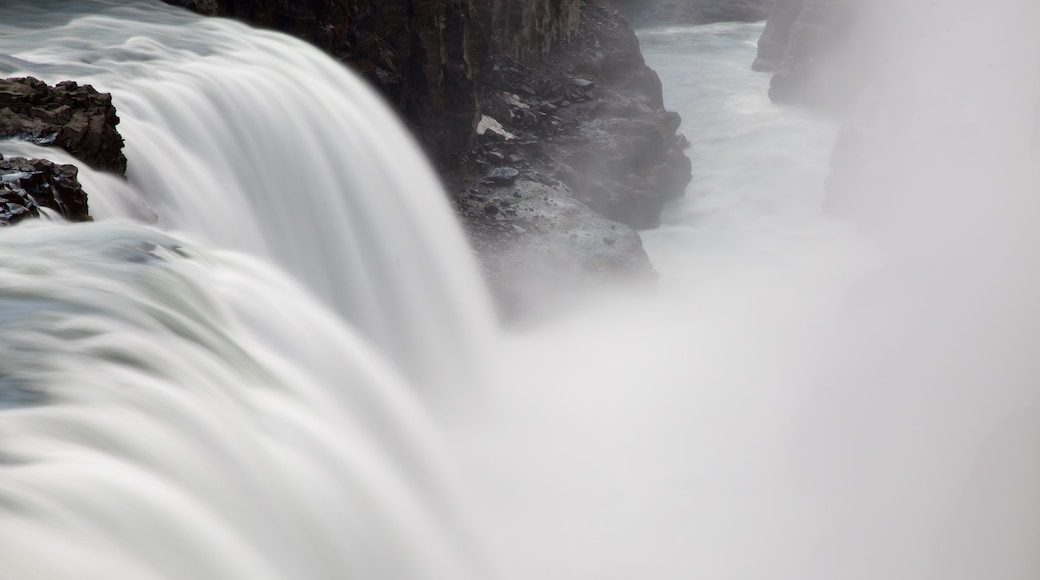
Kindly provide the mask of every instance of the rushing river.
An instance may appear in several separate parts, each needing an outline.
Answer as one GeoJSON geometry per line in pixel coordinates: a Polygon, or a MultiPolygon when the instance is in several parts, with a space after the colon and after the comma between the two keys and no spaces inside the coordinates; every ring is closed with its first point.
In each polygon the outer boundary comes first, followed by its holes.
{"type": "MultiPolygon", "coordinates": [[[[434,176],[397,120],[355,77],[303,42],[226,21],[201,19],[150,0],[11,1],[0,6],[0,73],[59,81],[70,77],[113,93],[130,167],[127,183],[83,169],[97,223],[20,225],[0,232],[0,580],[450,579],[555,580],[811,580],[1035,579],[1040,432],[1036,395],[1035,252],[1030,155],[1004,155],[1031,132],[1021,120],[1035,82],[1006,102],[978,135],[988,147],[956,149],[965,157],[929,156],[902,189],[883,192],[886,228],[829,215],[826,187],[839,120],[768,102],[768,76],[749,71],[761,23],[659,28],[639,33],[646,57],[664,81],[667,106],[682,113],[695,171],[687,196],[666,209],[662,227],[643,236],[661,277],[656,289],[607,288],[590,293],[552,321],[510,333],[494,328],[483,287],[434,176]],[[956,198],[955,210],[943,206],[941,221],[916,214],[936,199],[956,198]],[[914,197],[939,167],[944,178],[932,197],[914,197]],[[982,182],[997,193],[985,198],[966,186],[982,182]]],[[[987,84],[1005,96],[1029,65],[1030,35],[1012,34],[966,64],[1003,63],[987,84]]],[[[979,103],[957,92],[902,126],[942,126],[979,103]]],[[[921,130],[885,149],[893,160],[904,159],[933,134],[921,130]]],[[[57,152],[6,142],[0,152],[64,158],[57,152]]]]}

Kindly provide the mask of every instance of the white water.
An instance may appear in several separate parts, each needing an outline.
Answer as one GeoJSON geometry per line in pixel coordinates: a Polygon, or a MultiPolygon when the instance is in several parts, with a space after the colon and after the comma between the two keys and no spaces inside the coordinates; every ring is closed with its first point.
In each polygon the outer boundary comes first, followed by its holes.
{"type": "MultiPolygon", "coordinates": [[[[550,325],[497,340],[494,380],[475,387],[487,408],[466,420],[454,415],[450,439],[463,456],[472,494],[461,507],[429,421],[395,370],[425,379],[437,361],[465,359],[465,341],[481,342],[483,301],[455,232],[410,145],[377,134],[399,131],[351,80],[303,44],[221,21],[201,21],[146,2],[117,6],[100,2],[72,6],[110,15],[70,19],[52,4],[26,20],[62,31],[61,39],[20,29],[0,8],[0,53],[13,53],[5,67],[57,81],[69,74],[116,94],[132,172],[129,186],[84,172],[103,217],[145,216],[138,195],[160,216],[159,227],[183,230],[194,244],[136,224],[22,227],[0,232],[0,378],[12,406],[0,419],[0,578],[459,578],[552,579],[821,578],[922,579],[1035,578],[1039,488],[1033,268],[1036,244],[1026,159],[993,165],[1032,132],[1021,104],[1038,102],[1029,84],[996,116],[975,172],[950,171],[936,186],[931,164],[893,197],[884,190],[879,213],[899,220],[865,228],[825,215],[823,181],[837,125],[803,112],[774,108],[765,97],[767,78],[747,71],[760,24],[643,31],[644,50],[665,81],[668,104],[683,114],[697,164],[689,197],[670,208],[663,228],[644,236],[663,281],[651,296],[608,290],[550,325]],[[465,522],[476,511],[497,574],[473,573],[465,522]],[[263,261],[274,260],[359,327],[355,333],[263,261]],[[308,196],[307,215],[267,212],[287,189],[308,196]],[[356,210],[403,217],[404,221],[365,230],[366,220],[341,231],[356,210]],[[361,163],[348,178],[335,170],[388,146],[390,165],[361,163]],[[953,206],[984,220],[976,224],[942,204],[948,192],[979,203],[953,206]],[[320,91],[287,89],[272,71],[320,91]],[[351,131],[369,132],[360,151],[349,142],[351,131]],[[395,182],[416,166],[420,184],[395,182]],[[259,259],[205,247],[245,249],[259,259]],[[402,270],[383,253],[405,254],[402,270]],[[336,113],[333,125],[310,109],[336,113]],[[476,303],[471,323],[455,324],[476,303]]],[[[929,39],[950,65],[1003,56],[1010,72],[1027,71],[1034,40],[996,17],[986,25],[1016,41],[973,44],[977,59],[953,50],[958,26],[929,39]]],[[[938,145],[931,131],[969,108],[975,95],[950,92],[933,116],[914,111],[913,137],[882,143],[894,159],[938,145]]],[[[1005,71],[990,78],[998,96],[1019,85],[1005,71]]],[[[910,59],[906,77],[934,90],[910,59]]],[[[1013,16],[1014,2],[999,0],[992,11],[1013,16]]]]}
{"type": "MultiPolygon", "coordinates": [[[[113,93],[130,167],[128,182],[80,168],[98,224],[33,224],[0,231],[0,400],[5,408],[0,417],[0,578],[13,580],[79,578],[381,578],[387,580],[476,577],[481,565],[437,430],[419,398],[441,401],[471,392],[472,365],[492,328],[487,299],[437,181],[399,122],[353,75],[302,42],[221,20],[204,20],[154,2],[6,2],[0,8],[0,65],[9,76],[29,74],[54,82],[70,77],[113,93]]],[[[21,143],[5,143],[2,150],[72,162],[67,155],[21,143]]]]}
{"type": "Polygon", "coordinates": [[[432,426],[398,376],[365,343],[284,276],[261,263],[236,254],[208,252],[138,225],[22,226],[3,232],[0,265],[0,353],[0,382],[5,394],[24,394],[0,421],[0,579],[118,578],[466,578],[470,565],[465,542],[432,426]]]}
{"type": "MultiPolygon", "coordinates": [[[[112,93],[122,121],[119,130],[127,142],[128,178],[138,193],[159,218],[159,227],[185,232],[218,247],[239,249],[270,259],[305,282],[309,290],[342,313],[418,382],[444,390],[467,378],[467,363],[490,332],[490,308],[433,173],[395,117],[362,82],[306,43],[284,35],[254,30],[228,20],[202,19],[156,2],[50,2],[44,7],[37,2],[6,2],[0,32],[0,53],[9,55],[4,75],[33,75],[50,82],[72,78],[112,93]]],[[[138,218],[141,210],[130,206],[123,214],[138,218]]]]}

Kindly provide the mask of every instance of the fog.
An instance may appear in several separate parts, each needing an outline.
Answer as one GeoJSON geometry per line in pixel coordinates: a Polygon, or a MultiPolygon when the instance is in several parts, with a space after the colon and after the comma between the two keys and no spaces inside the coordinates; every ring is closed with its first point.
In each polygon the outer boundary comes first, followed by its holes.
{"type": "Polygon", "coordinates": [[[662,280],[653,295],[585,297],[582,311],[520,337],[500,367],[510,376],[497,387],[497,411],[482,423],[474,470],[491,491],[485,507],[501,527],[498,551],[512,577],[597,578],[945,579],[1034,578],[1040,575],[1040,376],[1038,322],[1037,135],[1037,11],[1033,2],[880,2],[858,5],[857,26],[822,58],[826,67],[809,91],[855,95],[827,112],[772,106],[764,100],[767,78],[740,77],[725,51],[748,43],[750,24],[642,30],[643,49],[666,83],[666,105],[682,112],[696,165],[687,199],[667,210],[662,229],[643,235],[662,280]],[[712,94],[739,77],[731,94],[712,94]]]}

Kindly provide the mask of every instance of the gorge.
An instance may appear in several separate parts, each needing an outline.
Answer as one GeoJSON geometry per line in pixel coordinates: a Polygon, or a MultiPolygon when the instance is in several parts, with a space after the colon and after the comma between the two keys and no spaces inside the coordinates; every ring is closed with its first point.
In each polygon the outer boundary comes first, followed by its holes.
{"type": "Polygon", "coordinates": [[[780,0],[765,24],[760,2],[617,2],[640,26],[635,34],[607,3],[537,0],[528,12],[509,2],[179,1],[208,17],[155,0],[13,0],[0,6],[0,77],[0,97],[0,199],[18,224],[0,229],[0,579],[467,579],[761,578],[1030,579],[1040,570],[1034,546],[1040,531],[1040,453],[1034,216],[1038,178],[1035,6],[1014,0],[994,0],[982,15],[966,0],[934,3],[879,0],[852,14],[838,0],[780,0]],[[91,219],[80,222],[37,196],[75,183],[87,194],[91,219]],[[711,6],[748,6],[747,18],[708,16],[711,6]],[[105,148],[109,162],[100,162],[77,145],[105,148]]]}

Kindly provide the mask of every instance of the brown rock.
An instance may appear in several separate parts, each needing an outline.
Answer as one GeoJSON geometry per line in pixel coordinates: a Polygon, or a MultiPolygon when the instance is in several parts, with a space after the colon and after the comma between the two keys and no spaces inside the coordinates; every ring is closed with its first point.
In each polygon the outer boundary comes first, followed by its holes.
{"type": "Polygon", "coordinates": [[[55,164],[48,160],[17,158],[5,159],[0,155],[0,226],[10,225],[31,217],[40,217],[40,208],[46,208],[71,221],[89,221],[87,197],[77,179],[78,170],[75,166],[55,164]]]}
{"type": "Polygon", "coordinates": [[[126,169],[126,159],[122,152],[123,141],[116,128],[119,121],[109,93],[100,93],[88,85],[80,85],[72,81],[61,82],[52,87],[37,79],[28,78],[0,79],[0,137],[15,138],[33,142],[40,145],[61,147],[91,167],[123,175],[126,169]]]}

